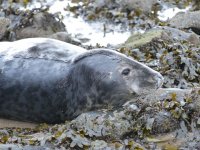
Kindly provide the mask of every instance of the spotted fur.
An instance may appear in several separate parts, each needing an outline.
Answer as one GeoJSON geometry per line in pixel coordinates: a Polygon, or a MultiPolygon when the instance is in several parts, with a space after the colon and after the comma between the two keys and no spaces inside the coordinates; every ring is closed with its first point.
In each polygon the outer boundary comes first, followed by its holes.
{"type": "Polygon", "coordinates": [[[0,43],[0,113],[0,117],[18,120],[35,122],[60,123],[74,118],[83,112],[106,108],[109,106],[118,107],[122,105],[129,100],[133,100],[139,95],[147,94],[159,88],[162,84],[163,78],[159,73],[144,65],[115,51],[104,49],[99,49],[88,51],[82,48],[56,40],[43,38],[31,38],[13,42],[4,42],[0,43]],[[122,71],[128,67],[130,71],[128,75],[123,75],[122,71]]]}

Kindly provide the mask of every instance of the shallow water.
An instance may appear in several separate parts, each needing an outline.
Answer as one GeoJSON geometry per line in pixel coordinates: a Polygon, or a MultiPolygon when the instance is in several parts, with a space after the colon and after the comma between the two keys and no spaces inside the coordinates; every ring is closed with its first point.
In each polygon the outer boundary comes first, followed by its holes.
{"type": "MultiPolygon", "coordinates": [[[[122,29],[122,25],[120,23],[119,25],[103,22],[98,21],[92,22],[86,22],[81,16],[77,17],[73,16],[75,15],[70,12],[63,9],[67,8],[69,6],[73,7],[71,6],[83,5],[82,1],[77,4],[78,3],[72,3],[71,0],[47,0],[43,2],[40,1],[42,0],[36,0],[27,5],[26,9],[40,8],[45,5],[49,5],[50,7],[49,12],[53,13],[62,14],[64,23],[68,32],[71,36],[75,38],[82,39],[81,41],[83,45],[89,45],[96,46],[97,43],[102,46],[113,45],[117,45],[125,42],[132,33],[130,33],[134,31],[130,31],[127,26],[127,29],[122,29]]],[[[166,21],[171,18],[176,14],[179,12],[185,12],[189,10],[191,6],[189,6],[184,9],[180,9],[174,6],[163,5],[163,6],[162,10],[158,12],[158,18],[162,21],[166,21]]],[[[144,31],[142,30],[137,30],[133,32],[137,32],[144,33],[144,31]]]]}
{"type": "MultiPolygon", "coordinates": [[[[63,9],[67,8],[69,6],[73,6],[82,5],[82,1],[77,4],[75,3],[71,3],[71,0],[60,1],[58,0],[53,1],[51,0],[47,0],[47,2],[50,7],[49,12],[54,14],[56,13],[60,13],[64,16],[63,21],[66,27],[67,32],[73,37],[80,39],[86,39],[86,42],[82,43],[84,45],[89,45],[96,46],[97,43],[101,45],[102,46],[107,46],[108,44],[112,45],[116,45],[125,42],[127,39],[131,34],[127,29],[127,31],[121,30],[121,25],[107,24],[109,23],[100,22],[96,22],[88,23],[90,22],[85,22],[82,17],[76,17],[70,12],[63,9]],[[106,34],[105,31],[105,26],[106,28],[106,34]]],[[[35,2],[32,3],[25,8],[30,9],[35,8],[39,8],[41,7],[43,3],[35,2]]]]}
{"type": "MultiPolygon", "coordinates": [[[[63,21],[66,26],[67,31],[74,37],[78,36],[82,36],[82,38],[86,38],[91,39],[87,42],[83,43],[85,45],[91,45],[95,46],[97,43],[103,46],[107,46],[108,44],[115,45],[119,44],[124,43],[131,34],[131,33],[128,28],[127,31],[122,30],[121,25],[121,24],[117,25],[100,22],[97,21],[92,23],[85,22],[82,17],[76,17],[71,13],[64,10],[67,6],[74,6],[78,5],[74,3],[71,3],[71,0],[60,1],[58,0],[54,2],[54,3],[50,8],[49,12],[54,13],[60,11],[63,16],[65,16],[63,21]],[[104,26],[106,26],[106,35],[104,32],[104,26]]],[[[191,7],[192,6],[189,6],[184,9],[180,9],[174,6],[172,7],[166,6],[168,5],[163,5],[163,6],[162,10],[158,12],[158,18],[162,21],[166,21],[170,19],[180,12],[184,12],[188,11],[191,7]]],[[[143,33],[145,32],[142,30],[138,30],[134,32],[138,32],[143,33]]],[[[81,2],[79,4],[80,5],[83,3],[81,2]]]]}
{"type": "Polygon", "coordinates": [[[180,9],[176,7],[173,7],[171,8],[165,5],[164,5],[161,11],[158,11],[158,18],[162,21],[166,21],[170,19],[176,15],[177,13],[182,12],[187,12],[191,7],[192,6],[188,6],[184,9],[180,9]]]}
{"type": "Polygon", "coordinates": [[[61,13],[64,17],[65,16],[63,21],[66,26],[67,31],[73,36],[82,36],[82,38],[86,38],[91,39],[87,42],[83,44],[87,45],[91,45],[95,46],[98,43],[103,46],[107,46],[107,44],[115,45],[118,44],[125,42],[130,35],[130,33],[129,31],[125,32],[120,30],[121,26],[119,25],[107,24],[103,22],[97,22],[89,23],[84,21],[83,18],[79,17],[73,17],[75,16],[71,13],[64,10],[68,5],[72,6],[76,5],[67,0],[68,1],[55,1],[55,2],[50,8],[49,12],[54,13],[61,11],[61,13]],[[104,33],[104,26],[106,26],[107,31],[110,31],[105,34],[104,33]]]}

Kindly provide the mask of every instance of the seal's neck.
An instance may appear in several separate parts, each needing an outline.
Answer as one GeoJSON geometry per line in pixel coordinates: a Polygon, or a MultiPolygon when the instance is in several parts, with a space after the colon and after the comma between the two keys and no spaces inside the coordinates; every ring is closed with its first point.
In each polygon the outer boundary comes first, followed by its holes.
{"type": "Polygon", "coordinates": [[[68,112],[71,112],[71,116],[76,116],[84,112],[104,107],[104,103],[109,95],[107,95],[103,89],[106,89],[103,84],[103,80],[107,75],[103,73],[97,72],[87,66],[80,64],[71,69],[70,72],[69,76],[67,77],[67,81],[65,84],[67,103],[68,112]]]}

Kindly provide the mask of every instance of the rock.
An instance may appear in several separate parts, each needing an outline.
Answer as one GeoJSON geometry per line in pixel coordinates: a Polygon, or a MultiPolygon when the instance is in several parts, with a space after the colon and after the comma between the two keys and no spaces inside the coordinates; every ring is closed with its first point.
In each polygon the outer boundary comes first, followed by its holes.
{"type": "MultiPolygon", "coordinates": [[[[193,99],[194,107],[194,111],[198,112],[198,113],[200,117],[200,87],[198,88],[194,88],[194,90],[192,91],[194,95],[192,98],[193,99]]],[[[200,118],[199,117],[199,119],[200,119],[200,118]]]]}
{"type": "Polygon", "coordinates": [[[200,11],[195,11],[193,12],[183,12],[177,13],[170,21],[169,19],[169,24],[171,27],[180,28],[178,29],[188,28],[192,29],[195,33],[200,34],[200,19],[199,14],[200,16],[200,11]]]}
{"type": "Polygon", "coordinates": [[[139,97],[137,102],[130,102],[125,105],[123,109],[114,112],[110,111],[88,112],[81,115],[72,121],[64,124],[59,124],[52,126],[42,125],[32,132],[29,130],[19,132],[19,129],[4,130],[0,134],[9,138],[6,143],[0,145],[0,149],[4,149],[11,148],[19,150],[23,149],[28,150],[34,150],[39,149],[43,150],[72,148],[77,149],[87,147],[92,149],[98,147],[115,149],[117,147],[123,148],[126,147],[146,149],[139,144],[146,142],[145,146],[151,146],[153,141],[155,147],[160,144],[160,148],[164,146],[164,143],[172,142],[173,146],[181,147],[186,147],[188,146],[193,147],[191,144],[198,147],[199,135],[199,128],[194,126],[195,118],[199,116],[199,109],[195,108],[192,116],[194,120],[190,122],[188,118],[178,118],[174,117],[172,111],[174,107],[180,107],[177,105],[181,104],[180,108],[184,111],[190,109],[185,107],[198,101],[199,106],[199,88],[190,89],[186,90],[174,88],[168,88],[166,89],[160,89],[156,92],[145,99],[139,97]],[[176,105],[171,105],[171,109],[167,109],[165,105],[161,104],[172,101],[176,105]],[[192,98],[194,102],[187,102],[187,97],[192,98]],[[192,131],[186,130],[189,125],[189,130],[192,126],[192,131]],[[185,103],[181,103],[182,99],[185,103]],[[5,144],[9,142],[12,144],[5,144]],[[33,145],[26,145],[31,143],[33,145]],[[186,123],[183,122],[187,119],[186,123]],[[23,136],[17,136],[18,134],[23,136]]]}
{"type": "Polygon", "coordinates": [[[116,2],[115,0],[95,0],[94,3],[94,7],[99,8],[106,6],[106,7],[110,8],[114,7],[118,7],[119,6],[116,2]]]}
{"type": "Polygon", "coordinates": [[[34,123],[23,122],[11,120],[5,119],[0,119],[0,128],[6,128],[4,127],[9,128],[13,128],[11,127],[20,128],[34,128],[38,125],[34,123]]]}
{"type": "Polygon", "coordinates": [[[139,10],[138,9],[142,11],[143,13],[147,14],[152,12],[152,9],[154,5],[158,4],[157,0],[141,0],[143,1],[139,0],[116,0],[118,4],[119,3],[123,9],[135,10],[139,10]]]}
{"type": "MultiPolygon", "coordinates": [[[[160,89],[156,91],[156,92],[145,97],[146,101],[147,101],[153,104],[153,103],[164,100],[165,99],[170,98],[173,93],[177,93],[176,94],[177,99],[182,99],[186,96],[190,95],[192,93],[192,89],[187,89],[171,88],[160,88],[160,89]]],[[[197,90],[198,90],[198,88],[194,88],[197,90]]]]}
{"type": "Polygon", "coordinates": [[[168,133],[173,131],[180,127],[179,125],[179,121],[175,118],[170,113],[166,111],[162,111],[158,112],[153,118],[154,118],[153,124],[152,122],[152,127],[150,128],[151,132],[151,134],[157,134],[164,133],[168,133]]]}
{"type": "Polygon", "coordinates": [[[51,149],[47,147],[37,146],[31,146],[27,145],[25,146],[13,144],[0,144],[0,150],[49,150],[51,149]]]}
{"type": "Polygon", "coordinates": [[[144,1],[138,0],[101,0],[99,1],[95,1],[95,6],[99,8],[105,6],[110,7],[108,8],[116,7],[121,8],[125,10],[126,9],[128,9],[132,11],[132,10],[139,11],[139,10],[146,14],[151,13],[152,9],[153,6],[157,4],[157,0],[142,0],[144,1]]]}
{"type": "MultiPolygon", "coordinates": [[[[134,130],[141,130],[144,126],[149,130],[151,134],[155,134],[166,133],[174,131],[179,128],[180,128],[179,123],[179,119],[173,113],[173,108],[170,110],[165,109],[166,106],[161,104],[162,106],[156,109],[155,104],[160,103],[165,103],[165,100],[173,99],[175,95],[175,99],[173,100],[180,104],[182,109],[183,108],[191,103],[184,102],[187,97],[192,97],[194,91],[199,91],[200,88],[196,88],[192,90],[191,89],[187,90],[174,88],[167,88],[165,89],[159,89],[154,93],[148,96],[142,100],[142,104],[143,105],[139,106],[139,101],[132,103],[131,101],[125,105],[125,109],[120,111],[110,112],[92,112],[84,113],[72,121],[73,127],[81,131],[85,131],[83,132],[91,137],[95,136],[96,137],[108,136],[109,134],[113,138],[120,137],[134,130]],[[144,109],[145,104],[148,106],[144,109]]],[[[194,98],[192,103],[199,105],[200,97],[194,98]]],[[[195,112],[199,112],[199,106],[194,109],[195,112]]],[[[193,95],[198,95],[197,93],[193,95]]]]}
{"type": "Polygon", "coordinates": [[[5,32],[5,26],[7,25],[9,24],[9,28],[8,35],[4,36],[5,41],[6,40],[11,41],[19,39],[35,37],[44,37],[48,35],[51,35],[58,32],[64,32],[66,31],[64,23],[57,16],[47,12],[47,10],[41,8],[29,10],[21,10],[13,4],[13,7],[9,7],[1,8],[1,10],[0,17],[5,18],[11,22],[7,21],[5,25],[5,20],[0,22],[4,22],[4,27],[2,28],[1,29],[0,34],[3,30],[5,32]]]}
{"type": "Polygon", "coordinates": [[[3,39],[7,31],[8,27],[9,26],[11,22],[10,19],[2,17],[0,17],[0,40],[3,39]]]}
{"type": "MultiPolygon", "coordinates": [[[[52,14],[49,13],[43,10],[30,10],[26,12],[27,11],[19,11],[17,16],[14,7],[13,8],[8,8],[7,10],[3,10],[5,11],[3,15],[3,16],[5,16],[0,18],[0,27],[1,25],[0,32],[0,40],[2,39],[10,41],[27,38],[36,37],[46,37],[55,39],[69,43],[71,43],[77,45],[81,45],[82,42],[80,40],[72,38],[70,34],[68,34],[62,21],[60,20],[52,14]],[[7,31],[7,26],[9,26],[9,31],[7,31]]],[[[2,16],[1,13],[0,16],[2,16]]]]}
{"type": "Polygon", "coordinates": [[[144,33],[139,33],[131,35],[122,46],[130,48],[139,48],[139,47],[147,45],[147,44],[162,40],[165,41],[171,41],[171,44],[174,40],[179,41],[186,41],[192,44],[196,45],[200,45],[200,41],[198,35],[197,35],[194,33],[188,33],[181,30],[165,26],[166,27],[158,27],[148,30],[144,33]]]}
{"type": "Polygon", "coordinates": [[[81,45],[81,41],[77,40],[72,38],[71,35],[66,32],[59,32],[55,33],[51,35],[47,35],[46,37],[55,39],[65,42],[77,45],[81,45]]]}
{"type": "Polygon", "coordinates": [[[149,30],[142,34],[140,33],[131,35],[125,43],[119,46],[119,51],[128,55],[141,62],[145,62],[148,66],[152,67],[157,70],[163,74],[165,79],[163,87],[174,87],[186,89],[184,88],[190,88],[194,86],[199,86],[199,68],[200,70],[199,61],[199,49],[193,46],[200,46],[199,40],[197,35],[193,33],[187,33],[183,31],[176,29],[168,27],[160,27],[158,28],[154,28],[149,30]],[[194,38],[194,41],[190,40],[194,38]]]}
{"type": "Polygon", "coordinates": [[[190,33],[174,28],[166,26],[162,26],[164,27],[159,27],[157,28],[161,29],[167,33],[170,38],[175,40],[182,41],[186,41],[190,43],[196,45],[194,46],[200,45],[200,43],[199,36],[196,34],[192,32],[192,34],[190,31],[190,33]]]}
{"type": "Polygon", "coordinates": [[[192,3],[193,7],[192,5],[193,10],[200,10],[200,1],[197,0],[193,1],[193,5],[192,3]]]}
{"type": "Polygon", "coordinates": [[[21,28],[20,25],[16,31],[16,39],[30,38],[33,37],[44,37],[48,35],[51,35],[57,32],[61,32],[66,31],[65,29],[65,25],[61,22],[56,20],[56,18],[51,14],[47,12],[40,12],[33,15],[33,17],[29,18],[28,17],[28,22],[26,22],[21,28]]]}
{"type": "Polygon", "coordinates": [[[124,112],[110,112],[106,113],[100,112],[87,112],[89,113],[84,113],[72,121],[73,126],[77,128],[78,130],[82,130],[88,135],[91,137],[95,136],[96,137],[109,136],[113,138],[116,138],[121,136],[129,131],[129,132],[131,131],[130,128],[131,127],[130,120],[131,119],[126,116],[125,116],[124,112]],[[123,117],[125,117],[128,119],[123,119],[123,117]]]}
{"type": "Polygon", "coordinates": [[[123,47],[134,48],[138,48],[152,42],[152,41],[160,39],[169,40],[170,40],[169,36],[161,29],[151,29],[149,30],[142,34],[143,33],[139,33],[131,35],[122,46],[123,47]]]}
{"type": "Polygon", "coordinates": [[[107,146],[108,148],[108,145],[105,141],[101,140],[97,140],[93,142],[91,142],[91,148],[94,149],[106,149],[107,146]]]}
{"type": "Polygon", "coordinates": [[[9,150],[13,150],[13,149],[17,150],[21,150],[23,149],[18,146],[14,144],[0,144],[0,150],[5,150],[5,149],[9,150]]]}

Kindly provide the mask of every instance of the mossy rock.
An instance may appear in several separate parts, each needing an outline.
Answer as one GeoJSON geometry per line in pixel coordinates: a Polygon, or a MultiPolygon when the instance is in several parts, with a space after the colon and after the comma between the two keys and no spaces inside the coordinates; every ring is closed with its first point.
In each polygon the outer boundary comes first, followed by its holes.
{"type": "Polygon", "coordinates": [[[131,35],[123,45],[121,45],[121,47],[134,48],[138,48],[151,42],[156,39],[160,39],[161,37],[161,39],[165,38],[168,39],[167,36],[167,34],[161,29],[153,29],[151,30],[150,30],[142,34],[143,33],[139,33],[131,35]]]}

